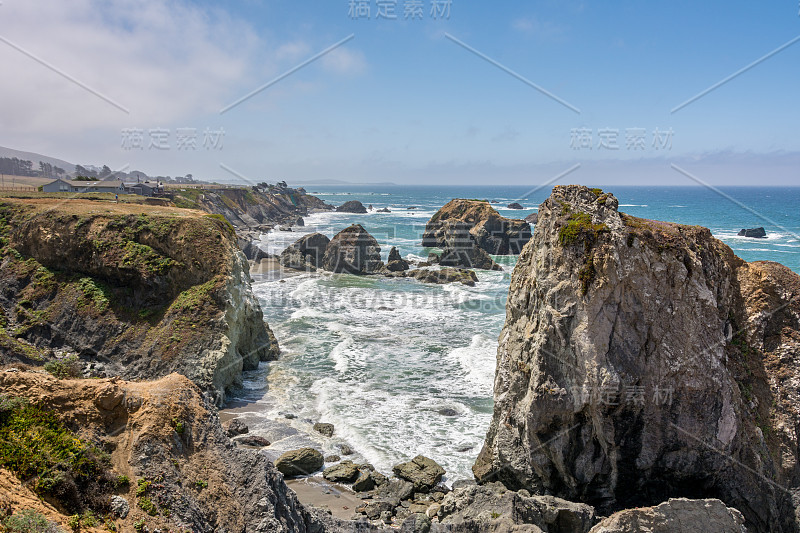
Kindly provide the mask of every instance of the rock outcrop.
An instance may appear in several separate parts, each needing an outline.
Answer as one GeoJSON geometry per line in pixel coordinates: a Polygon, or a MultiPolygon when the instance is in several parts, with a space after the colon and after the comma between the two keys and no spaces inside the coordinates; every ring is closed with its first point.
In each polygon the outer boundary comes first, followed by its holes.
{"type": "Polygon", "coordinates": [[[447,531],[449,527],[454,531],[477,532],[523,531],[533,533],[587,533],[595,522],[594,509],[588,505],[566,501],[552,496],[532,496],[525,491],[516,492],[507,490],[500,483],[492,483],[482,486],[472,486],[456,489],[445,496],[437,513],[441,524],[437,531],[447,531]]]}
{"type": "Polygon", "coordinates": [[[53,358],[55,353],[75,353],[100,376],[118,375],[130,379],[155,379],[176,371],[185,375],[221,401],[227,388],[237,383],[243,369],[255,369],[260,361],[277,358],[277,345],[264,322],[262,311],[251,290],[248,262],[238,248],[233,228],[220,217],[189,210],[176,216],[174,208],[117,206],[105,213],[90,201],[72,201],[66,204],[48,200],[35,203],[7,200],[0,204],[2,258],[0,276],[4,289],[0,295],[0,355],[3,361],[41,362],[53,358]]]}
{"type": "MultiPolygon", "coordinates": [[[[184,377],[174,374],[150,383],[130,383],[118,379],[60,380],[46,374],[5,369],[0,371],[0,389],[6,397],[21,397],[36,405],[44,405],[67,427],[89,443],[107,450],[109,465],[118,481],[123,475],[127,481],[118,483],[112,501],[108,495],[96,494],[81,495],[116,514],[108,517],[118,531],[150,530],[211,532],[218,531],[241,531],[271,533],[321,533],[321,525],[298,501],[294,493],[286,487],[280,474],[266,458],[255,451],[237,447],[226,436],[212,406],[207,403],[200,389],[184,377]]],[[[19,491],[0,491],[5,510],[30,508],[38,498],[31,490],[21,486],[19,491]]],[[[19,484],[7,471],[0,469],[0,487],[6,487],[7,477],[19,484]]],[[[54,511],[49,517],[66,526],[69,517],[54,511]]],[[[31,446],[30,453],[35,454],[39,449],[31,446]]]]}
{"type": "Polygon", "coordinates": [[[205,186],[201,189],[187,189],[183,191],[172,191],[173,202],[180,207],[198,209],[214,214],[221,215],[232,224],[241,237],[251,232],[269,231],[272,227],[282,225],[301,225],[302,217],[310,213],[333,210],[334,206],[328,204],[316,197],[308,194],[301,188],[262,185],[242,188],[205,186]]]}
{"type": "Polygon", "coordinates": [[[767,236],[765,229],[762,227],[757,228],[747,229],[742,229],[738,232],[738,236],[742,236],[752,238],[766,238],[767,236]]]}
{"type": "Polygon", "coordinates": [[[301,270],[315,270],[322,267],[325,251],[330,241],[328,237],[320,233],[314,233],[304,236],[288,247],[281,253],[279,261],[284,267],[301,270]]]}
{"type": "Polygon", "coordinates": [[[446,233],[440,246],[443,250],[437,261],[440,265],[461,268],[473,268],[487,270],[503,270],[491,257],[487,252],[476,244],[470,232],[468,224],[463,222],[453,222],[448,224],[446,233]]]}
{"type": "Polygon", "coordinates": [[[521,210],[523,209],[523,206],[517,202],[513,202],[507,206],[509,210],[510,209],[521,210]]]}
{"type": "Polygon", "coordinates": [[[459,222],[464,224],[473,238],[477,246],[489,254],[498,255],[519,254],[524,246],[531,238],[531,232],[529,224],[524,221],[511,219],[502,216],[486,201],[455,199],[444,206],[430,219],[423,235],[422,246],[445,248],[448,235],[454,230],[454,223],[459,222]]]}
{"type": "Polygon", "coordinates": [[[654,507],[627,510],[616,513],[605,519],[591,529],[589,533],[747,533],[743,517],[738,510],[726,507],[720,500],[701,500],[672,499],[654,507]]]}
{"type": "Polygon", "coordinates": [[[393,466],[393,473],[399,478],[413,483],[415,492],[428,492],[441,481],[445,471],[441,466],[431,459],[419,454],[410,461],[393,466]]]}
{"type": "Polygon", "coordinates": [[[512,275],[505,323],[498,348],[494,413],[484,446],[472,470],[481,482],[499,480],[509,487],[589,503],[603,514],[634,506],[655,505],[672,497],[717,498],[742,512],[751,531],[797,531],[798,453],[800,354],[800,277],[781,265],[767,262],[745,263],[705,228],[639,219],[619,212],[615,196],[577,186],[557,187],[541,207],[533,239],[524,249],[512,275]]]}
{"type": "Polygon", "coordinates": [[[360,201],[352,200],[348,201],[336,208],[336,212],[341,212],[359,214],[363,214],[367,213],[367,210],[360,201]]]}
{"type": "Polygon", "coordinates": [[[331,240],[326,249],[323,259],[323,268],[328,271],[355,274],[368,274],[380,272],[384,265],[380,256],[380,247],[376,239],[371,235],[359,224],[354,224],[340,232],[331,240]]]}
{"type": "Polygon", "coordinates": [[[399,252],[396,247],[392,247],[389,254],[386,266],[387,270],[394,272],[404,271],[409,269],[409,265],[408,261],[404,260],[401,256],[399,252]]]}

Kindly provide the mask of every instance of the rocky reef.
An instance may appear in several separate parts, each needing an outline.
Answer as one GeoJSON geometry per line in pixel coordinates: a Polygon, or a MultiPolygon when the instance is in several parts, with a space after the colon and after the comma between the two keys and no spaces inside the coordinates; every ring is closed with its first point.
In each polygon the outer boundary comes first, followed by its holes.
{"type": "Polygon", "coordinates": [[[531,237],[530,225],[525,221],[506,218],[500,215],[487,201],[454,199],[441,208],[427,223],[422,240],[422,246],[448,249],[448,240],[452,240],[454,230],[466,228],[477,247],[489,254],[500,255],[519,254],[531,237]]]}
{"type": "Polygon", "coordinates": [[[71,355],[81,358],[89,376],[119,376],[129,379],[153,379],[178,371],[223,401],[225,389],[238,382],[242,370],[255,368],[259,362],[277,357],[278,346],[265,323],[260,307],[251,290],[248,264],[238,247],[233,229],[222,217],[172,208],[134,206],[103,208],[89,201],[58,202],[54,201],[29,202],[6,200],[0,203],[1,254],[0,273],[3,289],[0,293],[0,356],[5,363],[15,361],[37,364],[71,355]]]}
{"type": "Polygon", "coordinates": [[[510,489],[523,489],[590,504],[603,514],[631,507],[657,505],[671,498],[716,498],[741,512],[750,531],[793,532],[798,530],[800,476],[798,470],[798,399],[800,332],[800,277],[778,263],[745,263],[705,228],[639,219],[619,212],[617,198],[598,189],[559,185],[541,206],[532,241],[524,249],[512,275],[505,323],[498,348],[493,419],[473,471],[480,482],[500,481],[510,489]]]}
{"type": "MultiPolygon", "coordinates": [[[[299,239],[283,251],[279,259],[282,266],[297,270],[313,271],[320,269],[332,272],[360,275],[379,275],[394,278],[413,278],[424,283],[443,284],[456,282],[473,287],[479,279],[473,271],[463,268],[453,268],[463,263],[452,260],[452,254],[441,257],[432,253],[434,263],[442,264],[442,268],[411,268],[411,264],[401,257],[397,249],[393,246],[389,252],[388,261],[385,265],[380,256],[381,249],[376,239],[359,224],[354,224],[337,233],[332,240],[319,233],[309,234],[299,239]]],[[[485,252],[472,246],[471,251],[476,253],[467,257],[478,257],[474,262],[481,265],[475,268],[502,269],[485,252]]],[[[414,265],[420,267],[431,267],[430,263],[414,265]]]]}

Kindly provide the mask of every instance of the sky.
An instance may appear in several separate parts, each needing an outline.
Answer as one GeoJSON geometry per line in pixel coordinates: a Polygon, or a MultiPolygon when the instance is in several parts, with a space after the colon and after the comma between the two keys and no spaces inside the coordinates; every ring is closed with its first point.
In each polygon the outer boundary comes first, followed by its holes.
{"type": "Polygon", "coordinates": [[[535,184],[567,182],[632,185],[800,185],[800,112],[796,103],[800,78],[800,6],[796,1],[614,2],[558,0],[489,2],[473,0],[244,0],[236,2],[133,0],[2,0],[0,10],[0,145],[56,157],[80,164],[109,165],[112,169],[222,181],[256,182],[337,180],[405,184],[535,184]]]}

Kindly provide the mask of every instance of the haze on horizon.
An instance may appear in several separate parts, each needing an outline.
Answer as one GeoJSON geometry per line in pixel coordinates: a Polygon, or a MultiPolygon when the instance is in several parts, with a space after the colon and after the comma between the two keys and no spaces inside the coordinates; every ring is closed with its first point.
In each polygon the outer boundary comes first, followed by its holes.
{"type": "Polygon", "coordinates": [[[203,1],[6,0],[0,6],[0,60],[7,73],[0,87],[1,145],[85,164],[174,176],[190,173],[199,179],[236,182],[337,180],[405,184],[535,184],[577,182],[615,185],[800,185],[796,90],[800,72],[800,19],[797,2],[615,3],[546,0],[531,6],[521,2],[499,5],[463,0],[345,0],[308,2],[302,10],[289,0],[249,1],[230,5],[203,1]]]}

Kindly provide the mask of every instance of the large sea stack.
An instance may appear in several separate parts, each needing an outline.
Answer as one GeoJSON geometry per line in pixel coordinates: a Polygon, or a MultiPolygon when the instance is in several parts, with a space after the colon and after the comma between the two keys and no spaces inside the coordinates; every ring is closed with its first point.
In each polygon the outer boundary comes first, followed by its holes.
{"type": "Polygon", "coordinates": [[[494,416],[484,446],[473,469],[479,482],[500,481],[509,487],[589,503],[603,514],[630,507],[657,505],[673,497],[718,498],[744,515],[749,531],[797,532],[800,483],[798,466],[800,315],[800,277],[779,264],[767,262],[746,263],[704,228],[640,219],[619,212],[615,196],[579,186],[558,186],[540,208],[535,232],[514,269],[497,359],[494,416]]]}
{"type": "Polygon", "coordinates": [[[423,246],[445,248],[450,235],[456,228],[467,227],[477,246],[492,255],[519,254],[531,237],[530,225],[525,221],[506,218],[500,215],[487,201],[454,199],[441,208],[427,223],[423,237],[423,246]]]}
{"type": "Polygon", "coordinates": [[[382,269],[384,265],[380,256],[380,247],[376,239],[371,235],[359,224],[354,224],[340,232],[330,241],[325,251],[323,259],[323,268],[328,271],[355,274],[369,274],[376,273],[382,269]]]}

